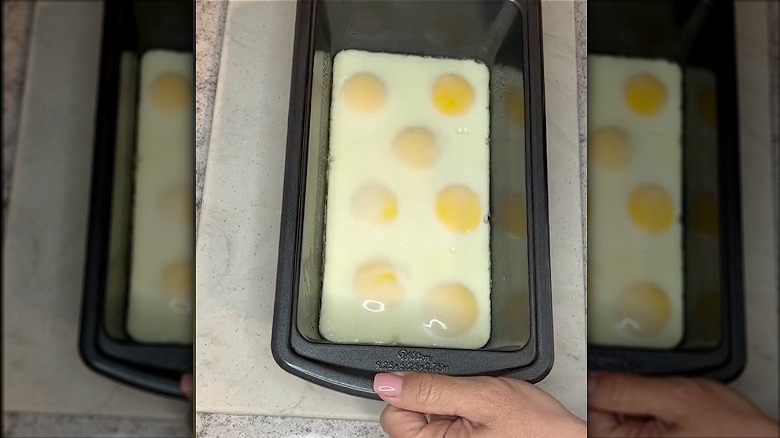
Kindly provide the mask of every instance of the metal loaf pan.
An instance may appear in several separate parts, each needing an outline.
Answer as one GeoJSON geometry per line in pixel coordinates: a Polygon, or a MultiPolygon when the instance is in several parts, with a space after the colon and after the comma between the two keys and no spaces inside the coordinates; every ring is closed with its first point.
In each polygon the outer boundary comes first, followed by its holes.
{"type": "Polygon", "coordinates": [[[79,351],[84,362],[96,372],[131,385],[168,396],[183,397],[179,389],[179,380],[182,374],[193,371],[193,344],[148,344],[134,341],[125,330],[125,310],[127,300],[129,251],[113,250],[112,245],[122,246],[116,242],[129,242],[131,230],[132,194],[136,91],[128,101],[130,106],[120,107],[120,84],[124,77],[137,84],[137,62],[147,49],[161,49],[194,52],[194,4],[190,1],[137,1],[129,2],[105,2],[97,105],[86,261],[79,341],[79,351]],[[128,53],[136,62],[127,62],[128,53]]]}
{"type": "Polygon", "coordinates": [[[545,377],[553,365],[553,331],[551,302],[544,101],[543,88],[541,6],[537,1],[507,0],[479,1],[352,1],[324,0],[298,2],[292,73],[278,267],[271,352],[279,365],[289,372],[317,384],[346,393],[375,399],[371,381],[377,372],[411,370],[456,375],[489,375],[506,376],[536,382],[545,377]],[[476,350],[412,347],[401,345],[350,345],[330,343],[321,336],[318,329],[323,263],[325,205],[327,200],[328,132],[332,61],[337,53],[345,49],[477,60],[486,64],[490,72],[490,214],[491,278],[491,337],[485,346],[476,350]],[[520,190],[526,211],[523,238],[511,240],[500,232],[501,202],[513,190],[520,190]],[[525,114],[519,134],[513,135],[509,126],[512,116],[504,103],[511,86],[520,84],[520,104],[525,114]],[[512,245],[522,245],[524,257],[510,257],[512,245]],[[522,303],[508,313],[510,300],[522,303]]]}

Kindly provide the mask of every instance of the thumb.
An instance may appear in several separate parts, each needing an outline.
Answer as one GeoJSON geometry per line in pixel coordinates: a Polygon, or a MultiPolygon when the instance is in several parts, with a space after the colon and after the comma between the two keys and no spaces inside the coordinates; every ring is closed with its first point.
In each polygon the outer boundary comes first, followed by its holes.
{"type": "Polygon", "coordinates": [[[386,403],[403,410],[429,414],[456,416],[482,423],[491,418],[496,409],[494,401],[487,400],[487,396],[494,391],[485,391],[492,386],[482,377],[454,377],[435,374],[420,373],[387,374],[381,373],[375,376],[374,383],[374,390],[386,403]]]}
{"type": "Polygon", "coordinates": [[[656,378],[625,374],[600,372],[588,375],[588,408],[592,409],[636,416],[649,416],[668,421],[676,421],[680,419],[681,414],[687,411],[685,401],[676,396],[684,385],[683,379],[675,378],[656,378]]]}

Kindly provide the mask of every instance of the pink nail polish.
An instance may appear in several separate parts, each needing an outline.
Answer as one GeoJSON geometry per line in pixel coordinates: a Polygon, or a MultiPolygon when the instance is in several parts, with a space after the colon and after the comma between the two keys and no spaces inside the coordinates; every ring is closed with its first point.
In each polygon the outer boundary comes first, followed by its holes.
{"type": "Polygon", "coordinates": [[[375,375],[373,386],[374,392],[381,396],[388,397],[395,397],[401,394],[402,381],[401,377],[393,374],[385,373],[380,373],[375,375]]]}

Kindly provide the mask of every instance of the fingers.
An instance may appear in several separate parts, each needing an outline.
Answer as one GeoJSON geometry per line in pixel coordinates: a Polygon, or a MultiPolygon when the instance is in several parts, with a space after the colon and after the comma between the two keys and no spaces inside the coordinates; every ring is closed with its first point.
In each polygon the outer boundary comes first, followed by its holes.
{"type": "MultiPolygon", "coordinates": [[[[408,373],[401,375],[380,373],[375,376],[374,385],[374,391],[387,403],[403,410],[439,415],[463,417],[478,422],[483,422],[494,414],[497,409],[496,403],[489,401],[489,397],[497,392],[492,390],[495,385],[493,380],[475,377],[453,377],[435,374],[417,373],[408,373]]],[[[498,397],[505,401],[508,397],[504,394],[504,398],[498,397]]]]}
{"type": "Polygon", "coordinates": [[[588,377],[588,404],[589,410],[598,410],[637,416],[650,416],[669,421],[676,421],[686,410],[686,401],[674,395],[681,393],[680,387],[686,383],[681,379],[671,378],[652,378],[625,374],[609,373],[597,373],[588,377]]]}
{"type": "Polygon", "coordinates": [[[188,400],[192,400],[193,386],[193,375],[190,373],[182,375],[180,380],[179,387],[181,391],[185,396],[188,400]]]}
{"type": "Polygon", "coordinates": [[[642,430],[647,427],[647,419],[635,417],[627,417],[621,414],[612,413],[589,409],[588,414],[587,431],[588,437],[602,438],[619,437],[643,437],[642,430]]]}
{"type": "Polygon", "coordinates": [[[448,421],[441,417],[429,423],[424,414],[403,410],[388,404],[380,416],[380,423],[383,429],[393,438],[437,438],[444,437],[454,421],[448,421]]]}
{"type": "Polygon", "coordinates": [[[601,438],[613,436],[614,431],[618,424],[618,421],[615,414],[596,410],[588,409],[587,426],[587,430],[588,436],[593,437],[601,438]]]}
{"type": "MultiPolygon", "coordinates": [[[[193,377],[192,373],[189,373],[182,375],[179,384],[180,391],[183,393],[188,400],[192,401],[193,391],[193,377]]],[[[194,430],[193,417],[193,411],[191,408],[189,414],[188,412],[187,422],[191,429],[194,430]]]]}
{"type": "Polygon", "coordinates": [[[439,421],[446,421],[451,422],[455,421],[459,419],[459,417],[451,415],[442,415],[433,414],[429,415],[429,423],[431,423],[439,421]]]}
{"type": "Polygon", "coordinates": [[[588,437],[600,438],[637,437],[639,438],[667,436],[661,424],[656,421],[638,417],[626,417],[612,413],[598,411],[589,409],[588,414],[587,433],[588,437]]]}
{"type": "Polygon", "coordinates": [[[420,436],[425,427],[429,424],[424,414],[410,411],[402,410],[391,405],[387,405],[380,416],[380,423],[383,429],[392,437],[416,437],[420,436]]]}

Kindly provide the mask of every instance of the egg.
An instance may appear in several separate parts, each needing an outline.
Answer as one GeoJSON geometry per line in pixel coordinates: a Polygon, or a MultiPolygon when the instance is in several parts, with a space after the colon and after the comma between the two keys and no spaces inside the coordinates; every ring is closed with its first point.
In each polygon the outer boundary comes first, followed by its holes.
{"type": "Polygon", "coordinates": [[[435,163],[439,155],[439,148],[434,134],[428,129],[421,127],[410,127],[402,131],[393,138],[393,152],[398,160],[410,168],[423,170],[431,168],[435,163]]]}
{"type": "Polygon", "coordinates": [[[461,234],[467,234],[477,229],[483,221],[483,216],[486,212],[482,209],[482,202],[479,196],[472,190],[468,187],[463,185],[452,185],[444,188],[436,197],[436,212],[439,222],[451,232],[461,234]]]}
{"type": "Polygon", "coordinates": [[[484,64],[471,60],[457,60],[344,49],[333,58],[326,205],[324,262],[319,331],[330,342],[461,348],[481,348],[490,337],[490,226],[487,220],[490,211],[489,164],[489,71],[484,64]]]}
{"type": "Polygon", "coordinates": [[[597,166],[607,169],[616,170],[625,167],[631,158],[631,149],[627,134],[620,129],[608,126],[595,130],[589,137],[589,156],[597,166]]]}
{"type": "Polygon", "coordinates": [[[372,113],[377,111],[383,107],[387,99],[387,92],[386,87],[380,78],[375,75],[368,73],[358,73],[351,76],[344,82],[342,94],[344,104],[352,110],[361,113],[372,113]]]}
{"type": "Polygon", "coordinates": [[[426,295],[423,307],[423,315],[424,326],[436,334],[448,338],[459,336],[471,329],[479,314],[479,305],[472,291],[460,284],[453,284],[438,285],[426,295]]]}
{"type": "Polygon", "coordinates": [[[437,110],[443,114],[449,116],[459,116],[469,111],[474,101],[475,96],[473,87],[466,79],[459,75],[455,74],[443,74],[436,79],[431,91],[432,99],[437,110]]]}
{"type": "Polygon", "coordinates": [[[145,53],[140,60],[140,78],[136,141],[131,256],[126,326],[128,334],[139,342],[192,343],[192,304],[194,288],[193,233],[192,149],[193,141],[193,54],[161,50],[152,50],[145,53]]]}
{"type": "Polygon", "coordinates": [[[588,337],[590,343],[599,345],[656,348],[672,348],[679,344],[683,335],[683,238],[682,227],[683,203],[682,72],[678,65],[665,60],[625,58],[592,54],[588,60],[588,144],[589,166],[588,209],[588,280],[590,287],[588,301],[588,337]]]}

